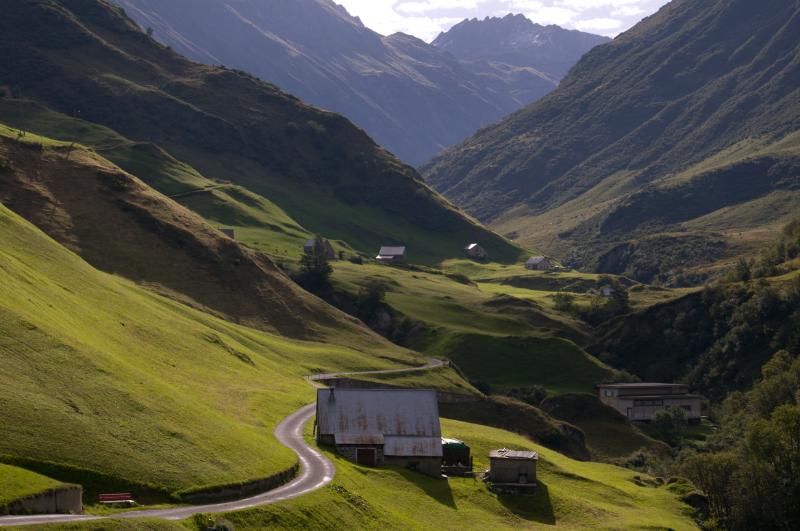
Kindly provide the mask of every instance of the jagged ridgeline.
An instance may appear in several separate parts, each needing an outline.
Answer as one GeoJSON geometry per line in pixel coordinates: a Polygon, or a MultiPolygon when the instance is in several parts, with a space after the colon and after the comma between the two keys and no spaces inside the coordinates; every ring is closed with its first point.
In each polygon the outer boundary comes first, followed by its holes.
{"type": "Polygon", "coordinates": [[[754,241],[769,239],[800,207],[800,60],[800,3],[794,0],[675,0],[627,32],[587,53],[552,94],[495,125],[487,128],[427,166],[422,172],[439,191],[502,233],[518,232],[521,242],[540,246],[575,264],[603,272],[631,275],[642,281],[675,281],[680,272],[752,251],[754,241]]]}
{"type": "MultiPolygon", "coordinates": [[[[26,128],[62,140],[75,140],[104,151],[104,155],[132,171],[142,169],[141,160],[115,153],[116,148],[130,148],[130,144],[155,143],[148,153],[162,152],[216,183],[233,183],[270,200],[308,231],[345,241],[361,252],[374,253],[381,244],[400,242],[410,246],[415,262],[434,263],[460,254],[464,245],[475,240],[487,247],[497,261],[514,261],[520,250],[465,216],[422,182],[417,173],[374,143],[367,135],[339,115],[312,108],[273,86],[240,72],[192,63],[149,38],[123,11],[104,0],[28,0],[5,4],[0,24],[0,83],[6,96],[0,120],[12,127],[26,128]],[[103,125],[107,130],[98,137],[88,123],[103,125]],[[35,103],[36,112],[19,111],[35,103]]],[[[148,178],[152,172],[134,171],[162,192],[175,194],[148,178]]]]}

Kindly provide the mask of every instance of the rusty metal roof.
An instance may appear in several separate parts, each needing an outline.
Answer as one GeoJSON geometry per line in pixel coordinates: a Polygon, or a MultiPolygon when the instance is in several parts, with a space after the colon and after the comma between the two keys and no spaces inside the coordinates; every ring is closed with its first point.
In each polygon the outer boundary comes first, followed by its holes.
{"type": "Polygon", "coordinates": [[[337,433],[335,436],[335,445],[356,445],[360,444],[371,445],[384,445],[384,436],[381,434],[349,434],[337,433]]]}
{"type": "Polygon", "coordinates": [[[380,256],[404,256],[406,253],[406,246],[382,246],[378,254],[380,256]]]}
{"type": "Polygon", "coordinates": [[[443,454],[441,441],[441,437],[401,436],[385,436],[384,455],[389,456],[401,456],[406,457],[410,456],[419,457],[441,457],[443,454]]]}
{"type": "Polygon", "coordinates": [[[518,451],[504,448],[498,450],[490,451],[489,458],[500,459],[530,460],[538,460],[539,457],[537,452],[531,451],[518,451]]]}
{"type": "Polygon", "coordinates": [[[364,434],[390,436],[410,436],[435,437],[441,446],[441,434],[436,390],[402,389],[325,389],[317,390],[317,420],[320,434],[346,434],[353,435],[364,434]]]}

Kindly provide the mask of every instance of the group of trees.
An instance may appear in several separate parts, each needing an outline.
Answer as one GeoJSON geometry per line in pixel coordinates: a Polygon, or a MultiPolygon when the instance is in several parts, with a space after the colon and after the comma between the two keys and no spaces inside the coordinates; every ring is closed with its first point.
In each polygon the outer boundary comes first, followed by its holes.
{"type": "Polygon", "coordinates": [[[740,258],[728,274],[726,280],[730,282],[744,281],[775,276],[786,272],[788,268],[787,264],[800,256],[800,216],[785,226],[779,239],[758,257],[754,259],[740,258]]]}
{"type": "Polygon", "coordinates": [[[596,326],[613,318],[631,312],[628,290],[616,277],[602,276],[598,281],[598,285],[609,289],[608,297],[600,293],[594,295],[587,306],[577,304],[575,296],[569,293],[558,293],[553,296],[554,308],[559,311],[570,314],[579,319],[591,325],[596,326]]]}
{"type": "Polygon", "coordinates": [[[305,289],[318,295],[322,295],[331,289],[331,283],[330,279],[333,272],[333,269],[329,262],[324,243],[324,239],[317,235],[314,240],[314,246],[311,252],[304,252],[300,259],[299,265],[300,267],[299,273],[295,276],[295,281],[305,289]]]}
{"type": "Polygon", "coordinates": [[[684,474],[709,497],[709,518],[706,524],[708,528],[780,530],[800,529],[800,359],[786,351],[780,351],[764,366],[762,379],[748,392],[734,392],[723,402],[719,432],[709,440],[709,451],[688,456],[681,464],[684,474]]]}

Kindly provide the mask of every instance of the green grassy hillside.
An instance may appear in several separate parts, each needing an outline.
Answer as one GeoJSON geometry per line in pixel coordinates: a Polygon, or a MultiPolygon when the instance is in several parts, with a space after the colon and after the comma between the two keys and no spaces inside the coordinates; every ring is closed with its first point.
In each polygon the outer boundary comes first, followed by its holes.
{"type": "MultiPolygon", "coordinates": [[[[378,341],[369,352],[322,343],[294,341],[228,323],[142,289],[125,280],[99,272],[0,205],[0,284],[4,286],[0,299],[0,395],[4,425],[0,454],[36,462],[50,462],[63,467],[64,480],[99,474],[132,486],[148,485],[163,493],[266,476],[293,465],[295,457],[272,438],[272,428],[287,414],[313,399],[313,389],[301,379],[310,372],[390,367],[421,362],[407,352],[378,341]]],[[[339,343],[354,338],[344,329],[339,343]]]]}
{"type": "Polygon", "coordinates": [[[337,288],[354,295],[377,283],[386,290],[385,301],[398,315],[394,318],[408,320],[408,330],[398,339],[410,347],[431,356],[453,360],[470,379],[488,384],[498,390],[540,385],[555,393],[578,391],[590,392],[595,384],[612,377],[613,371],[582,350],[578,344],[587,341],[590,332],[586,326],[573,318],[555,310],[549,297],[558,291],[536,292],[520,289],[513,296],[494,290],[495,284],[464,282],[464,278],[449,276],[437,270],[418,270],[371,264],[358,265],[346,262],[336,262],[334,266],[334,283],[337,288]],[[536,294],[547,301],[537,301],[536,294]]]}
{"type": "Polygon", "coordinates": [[[435,188],[501,233],[517,235],[521,244],[542,248],[573,264],[606,272],[631,275],[644,282],[697,283],[709,274],[707,267],[753,251],[752,238],[763,240],[800,207],[796,176],[800,157],[796,132],[799,113],[798,62],[785,59],[797,56],[798,4],[779,0],[756,3],[745,0],[674,0],[627,32],[587,53],[552,94],[479,133],[434,160],[422,171],[435,188]],[[692,240],[674,237],[675,232],[688,232],[692,240]],[[646,238],[661,236],[652,246],[646,238]]]}
{"type": "MultiPolygon", "coordinates": [[[[537,450],[541,456],[538,466],[538,487],[535,496],[495,495],[481,480],[469,478],[451,478],[446,482],[401,469],[373,469],[357,466],[327,451],[337,468],[337,474],[331,486],[290,501],[255,509],[216,516],[201,515],[187,522],[154,524],[153,529],[200,529],[209,522],[227,523],[237,530],[276,529],[494,529],[540,529],[545,526],[569,529],[663,529],[688,530],[697,528],[691,517],[691,509],[679,499],[687,487],[682,483],[658,486],[646,475],[605,464],[579,462],[538,446],[515,434],[506,431],[445,419],[442,424],[444,436],[463,438],[471,447],[477,471],[488,468],[487,451],[501,447],[537,450]]],[[[88,529],[128,530],[130,522],[110,522],[47,526],[47,530],[88,529]]]]}
{"type": "MultiPolygon", "coordinates": [[[[401,242],[409,245],[414,262],[431,264],[460,255],[463,246],[475,240],[491,250],[497,260],[512,262],[520,256],[521,250],[460,212],[424,184],[416,172],[376,145],[368,136],[341,116],[315,109],[269,85],[241,72],[192,63],[146,36],[122,11],[105,0],[34,0],[12,4],[0,22],[0,31],[4,36],[0,80],[13,79],[15,96],[33,100],[56,112],[100,125],[137,144],[151,143],[210,180],[232,182],[268,199],[307,230],[346,242],[365,253],[374,254],[381,244],[401,242]]],[[[16,126],[20,113],[0,113],[0,121],[16,126]]]]}
{"type": "Polygon", "coordinates": [[[21,468],[11,466],[0,463],[0,514],[3,514],[3,508],[13,501],[33,495],[61,486],[61,482],[52,479],[21,468]]]}
{"type": "MultiPolygon", "coordinates": [[[[309,339],[325,337],[327,328],[352,331],[354,338],[372,335],[355,320],[333,309],[300,289],[266,257],[229,239],[195,214],[156,192],[139,180],[93,152],[80,146],[74,147],[31,134],[19,140],[13,133],[0,131],[0,197],[8,207],[32,221],[49,235],[79,254],[97,268],[129,278],[194,306],[237,322],[294,337],[309,339]]],[[[214,190],[225,198],[235,196],[256,204],[255,213],[266,216],[269,205],[241,190],[214,190]]],[[[247,207],[230,199],[225,208],[247,207]]],[[[269,241],[281,241],[277,236],[269,241]]]]}

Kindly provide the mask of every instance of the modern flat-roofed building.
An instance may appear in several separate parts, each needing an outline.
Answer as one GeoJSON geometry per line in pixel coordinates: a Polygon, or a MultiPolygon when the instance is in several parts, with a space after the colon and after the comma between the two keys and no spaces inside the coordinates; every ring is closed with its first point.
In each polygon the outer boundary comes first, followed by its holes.
{"type": "Polygon", "coordinates": [[[651,421],[658,411],[675,406],[682,408],[686,413],[687,419],[691,422],[700,422],[702,410],[702,396],[694,394],[690,394],[688,386],[683,384],[647,383],[620,383],[618,384],[602,384],[596,386],[600,400],[618,411],[632,421],[651,421]]]}

